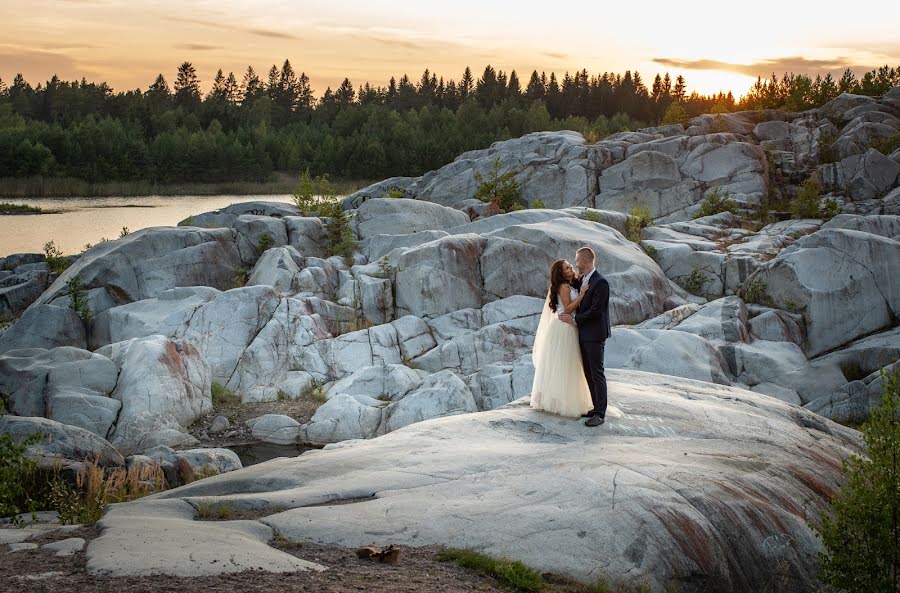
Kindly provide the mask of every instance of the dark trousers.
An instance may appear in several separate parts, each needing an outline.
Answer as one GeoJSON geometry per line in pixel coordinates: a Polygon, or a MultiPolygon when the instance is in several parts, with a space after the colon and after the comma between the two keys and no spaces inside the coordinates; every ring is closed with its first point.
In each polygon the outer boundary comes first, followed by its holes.
{"type": "Polygon", "coordinates": [[[592,413],[604,418],[607,406],[607,384],[604,367],[605,341],[600,342],[580,342],[580,346],[585,376],[590,390],[593,406],[592,413]]]}

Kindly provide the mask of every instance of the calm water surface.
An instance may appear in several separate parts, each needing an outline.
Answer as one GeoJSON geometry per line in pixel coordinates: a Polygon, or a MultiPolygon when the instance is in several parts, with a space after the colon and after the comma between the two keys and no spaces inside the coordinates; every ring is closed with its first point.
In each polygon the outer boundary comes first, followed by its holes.
{"type": "Polygon", "coordinates": [[[86,243],[96,244],[101,238],[117,239],[123,226],[133,231],[152,226],[173,226],[189,216],[221,208],[236,203],[261,200],[283,202],[291,202],[291,195],[246,196],[218,195],[213,196],[151,196],[135,197],[0,199],[2,201],[64,211],[58,214],[0,216],[0,257],[14,253],[42,252],[44,243],[52,239],[65,254],[80,253],[86,243]]]}

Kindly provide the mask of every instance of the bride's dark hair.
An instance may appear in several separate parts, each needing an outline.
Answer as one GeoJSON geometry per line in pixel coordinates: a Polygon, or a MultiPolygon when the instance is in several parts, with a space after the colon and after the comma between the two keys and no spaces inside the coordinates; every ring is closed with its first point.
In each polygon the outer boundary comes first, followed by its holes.
{"type": "Polygon", "coordinates": [[[557,311],[559,290],[562,285],[571,283],[566,278],[564,274],[566,260],[560,259],[554,262],[550,267],[549,280],[550,284],[549,295],[549,307],[553,313],[557,311]]]}

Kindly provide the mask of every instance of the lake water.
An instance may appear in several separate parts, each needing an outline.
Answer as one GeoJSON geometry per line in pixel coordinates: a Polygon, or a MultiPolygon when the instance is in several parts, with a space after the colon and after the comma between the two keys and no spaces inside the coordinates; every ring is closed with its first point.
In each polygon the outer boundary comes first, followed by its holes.
{"type": "Polygon", "coordinates": [[[281,457],[295,457],[310,449],[299,445],[281,445],[261,442],[259,443],[249,443],[227,447],[238,455],[244,467],[267,461],[281,457]]]}
{"type": "Polygon", "coordinates": [[[67,255],[79,253],[87,243],[95,244],[102,238],[117,239],[123,226],[132,231],[154,226],[173,226],[189,216],[222,208],[234,203],[261,200],[283,202],[291,202],[291,195],[243,196],[219,195],[214,196],[159,196],[80,198],[42,198],[28,199],[0,198],[0,201],[39,207],[48,210],[65,210],[58,214],[0,216],[0,257],[14,253],[42,252],[44,243],[51,240],[67,255]]]}

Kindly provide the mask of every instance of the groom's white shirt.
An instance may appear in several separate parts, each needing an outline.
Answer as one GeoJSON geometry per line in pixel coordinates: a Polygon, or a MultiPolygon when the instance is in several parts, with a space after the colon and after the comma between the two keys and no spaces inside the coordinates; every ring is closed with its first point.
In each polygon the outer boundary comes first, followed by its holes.
{"type": "MultiPolygon", "coordinates": [[[[596,272],[596,268],[594,268],[587,277],[583,278],[582,279],[582,284],[586,282],[590,285],[590,280],[592,277],[596,272]]],[[[572,315],[572,319],[575,320],[576,316],[576,311],[573,311],[572,315]]]]}

